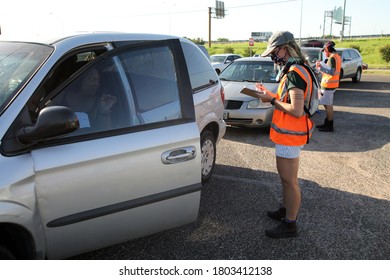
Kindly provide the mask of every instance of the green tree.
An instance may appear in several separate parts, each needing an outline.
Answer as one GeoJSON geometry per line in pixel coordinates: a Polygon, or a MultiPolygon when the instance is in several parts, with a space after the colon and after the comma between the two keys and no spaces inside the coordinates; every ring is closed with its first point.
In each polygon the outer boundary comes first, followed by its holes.
{"type": "Polygon", "coordinates": [[[200,37],[196,38],[192,38],[184,37],[185,38],[192,41],[194,43],[200,45],[204,45],[206,42],[202,39],[204,38],[198,38],[200,37]]]}
{"type": "Polygon", "coordinates": [[[228,42],[229,42],[229,39],[225,38],[218,38],[217,41],[221,43],[228,42]]]}

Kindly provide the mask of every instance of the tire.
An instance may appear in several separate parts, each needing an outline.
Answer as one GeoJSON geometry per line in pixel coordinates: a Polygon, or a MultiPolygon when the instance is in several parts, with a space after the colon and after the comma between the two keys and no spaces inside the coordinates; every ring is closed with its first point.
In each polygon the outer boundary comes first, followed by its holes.
{"type": "Polygon", "coordinates": [[[7,250],[9,249],[7,248],[2,245],[0,245],[0,260],[14,260],[16,259],[14,255],[13,255],[11,251],[7,250]]]}
{"type": "Polygon", "coordinates": [[[215,164],[216,156],[216,143],[214,135],[209,131],[208,130],[201,133],[201,169],[202,183],[203,183],[207,182],[210,178],[213,172],[215,164]]]}
{"type": "Polygon", "coordinates": [[[353,82],[356,83],[360,82],[361,78],[362,70],[359,68],[358,68],[356,73],[354,77],[352,79],[353,82]]]}

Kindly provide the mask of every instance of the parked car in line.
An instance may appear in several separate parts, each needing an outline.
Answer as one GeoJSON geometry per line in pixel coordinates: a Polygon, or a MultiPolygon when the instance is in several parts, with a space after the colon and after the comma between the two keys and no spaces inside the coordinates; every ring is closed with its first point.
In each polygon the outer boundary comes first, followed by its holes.
{"type": "Polygon", "coordinates": [[[325,57],[324,58],[324,53],[322,52],[322,48],[314,47],[301,47],[301,50],[305,56],[310,65],[310,66],[314,68],[315,66],[316,61],[324,61],[325,57]]]}
{"type": "Polygon", "coordinates": [[[323,46],[330,40],[326,39],[310,39],[308,40],[303,40],[300,45],[302,47],[310,47],[323,48],[323,46]]]}
{"type": "Polygon", "coordinates": [[[237,54],[215,54],[210,56],[211,65],[212,65],[217,73],[218,74],[222,72],[230,63],[239,58],[241,58],[241,56],[237,54]]]}
{"type": "Polygon", "coordinates": [[[351,48],[337,48],[336,50],[340,56],[342,60],[342,67],[340,75],[340,79],[352,78],[352,81],[356,83],[360,82],[363,68],[363,61],[361,55],[358,50],[351,48]]]}
{"type": "MultiPolygon", "coordinates": [[[[340,56],[342,61],[341,71],[340,76],[340,80],[343,79],[352,78],[352,82],[358,82],[361,80],[362,70],[368,66],[363,63],[362,58],[358,50],[351,48],[336,48],[336,50],[340,56]]],[[[307,56],[307,58],[312,67],[315,68],[315,61],[318,60],[325,61],[326,59],[324,53],[322,52],[322,48],[310,47],[301,47],[301,49],[307,56]]]]}
{"type": "Polygon", "coordinates": [[[216,144],[225,133],[226,126],[223,120],[223,90],[218,76],[198,47],[187,39],[162,35],[114,33],[92,33],[69,36],[47,42],[0,42],[0,189],[0,259],[61,259],[193,222],[197,219],[203,175],[208,176],[214,167],[216,144]]]}
{"type": "Polygon", "coordinates": [[[273,92],[277,92],[278,82],[276,79],[279,69],[272,61],[269,57],[264,58],[260,57],[249,57],[237,59],[233,62],[219,75],[225,90],[225,106],[224,119],[227,125],[249,127],[268,127],[271,123],[273,112],[273,106],[268,102],[263,102],[256,98],[240,93],[244,87],[255,88],[255,83],[263,83],[266,88],[273,92]]]}
{"type": "Polygon", "coordinates": [[[319,82],[321,82],[322,75],[320,71],[316,68],[316,61],[324,61],[325,59],[323,51],[322,53],[322,48],[314,47],[301,47],[301,50],[308,62],[310,66],[315,74],[318,81],[319,82]]]}

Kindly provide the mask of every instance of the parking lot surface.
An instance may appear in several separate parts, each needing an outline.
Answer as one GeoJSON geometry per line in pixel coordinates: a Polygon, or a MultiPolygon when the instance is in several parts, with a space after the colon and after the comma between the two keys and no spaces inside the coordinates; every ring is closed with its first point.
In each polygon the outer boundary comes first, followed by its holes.
{"type": "MultiPolygon", "coordinates": [[[[302,204],[299,216],[300,235],[296,238],[275,240],[264,236],[264,229],[275,226],[275,222],[266,217],[266,211],[277,207],[280,197],[280,181],[276,170],[273,144],[269,141],[267,129],[251,129],[229,128],[225,136],[219,144],[215,173],[208,183],[204,185],[199,217],[196,223],[75,257],[74,259],[150,259],[181,260],[195,259],[210,260],[217,259],[310,260],[326,259],[339,260],[346,259],[365,260],[390,259],[390,76],[370,75],[363,75],[362,81],[356,85],[349,80],[343,81],[335,96],[335,131],[331,133],[315,132],[309,144],[305,146],[301,156],[299,178],[302,194],[302,204]]],[[[326,116],[321,106],[321,112],[313,118],[317,123],[321,123],[326,116]]]]}

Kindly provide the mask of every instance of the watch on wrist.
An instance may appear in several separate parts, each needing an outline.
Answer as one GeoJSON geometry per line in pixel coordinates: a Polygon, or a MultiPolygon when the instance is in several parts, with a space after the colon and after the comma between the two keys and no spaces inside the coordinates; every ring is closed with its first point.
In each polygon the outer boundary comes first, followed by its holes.
{"type": "Polygon", "coordinates": [[[273,99],[269,102],[273,105],[275,105],[275,102],[276,98],[271,98],[273,99]]]}

